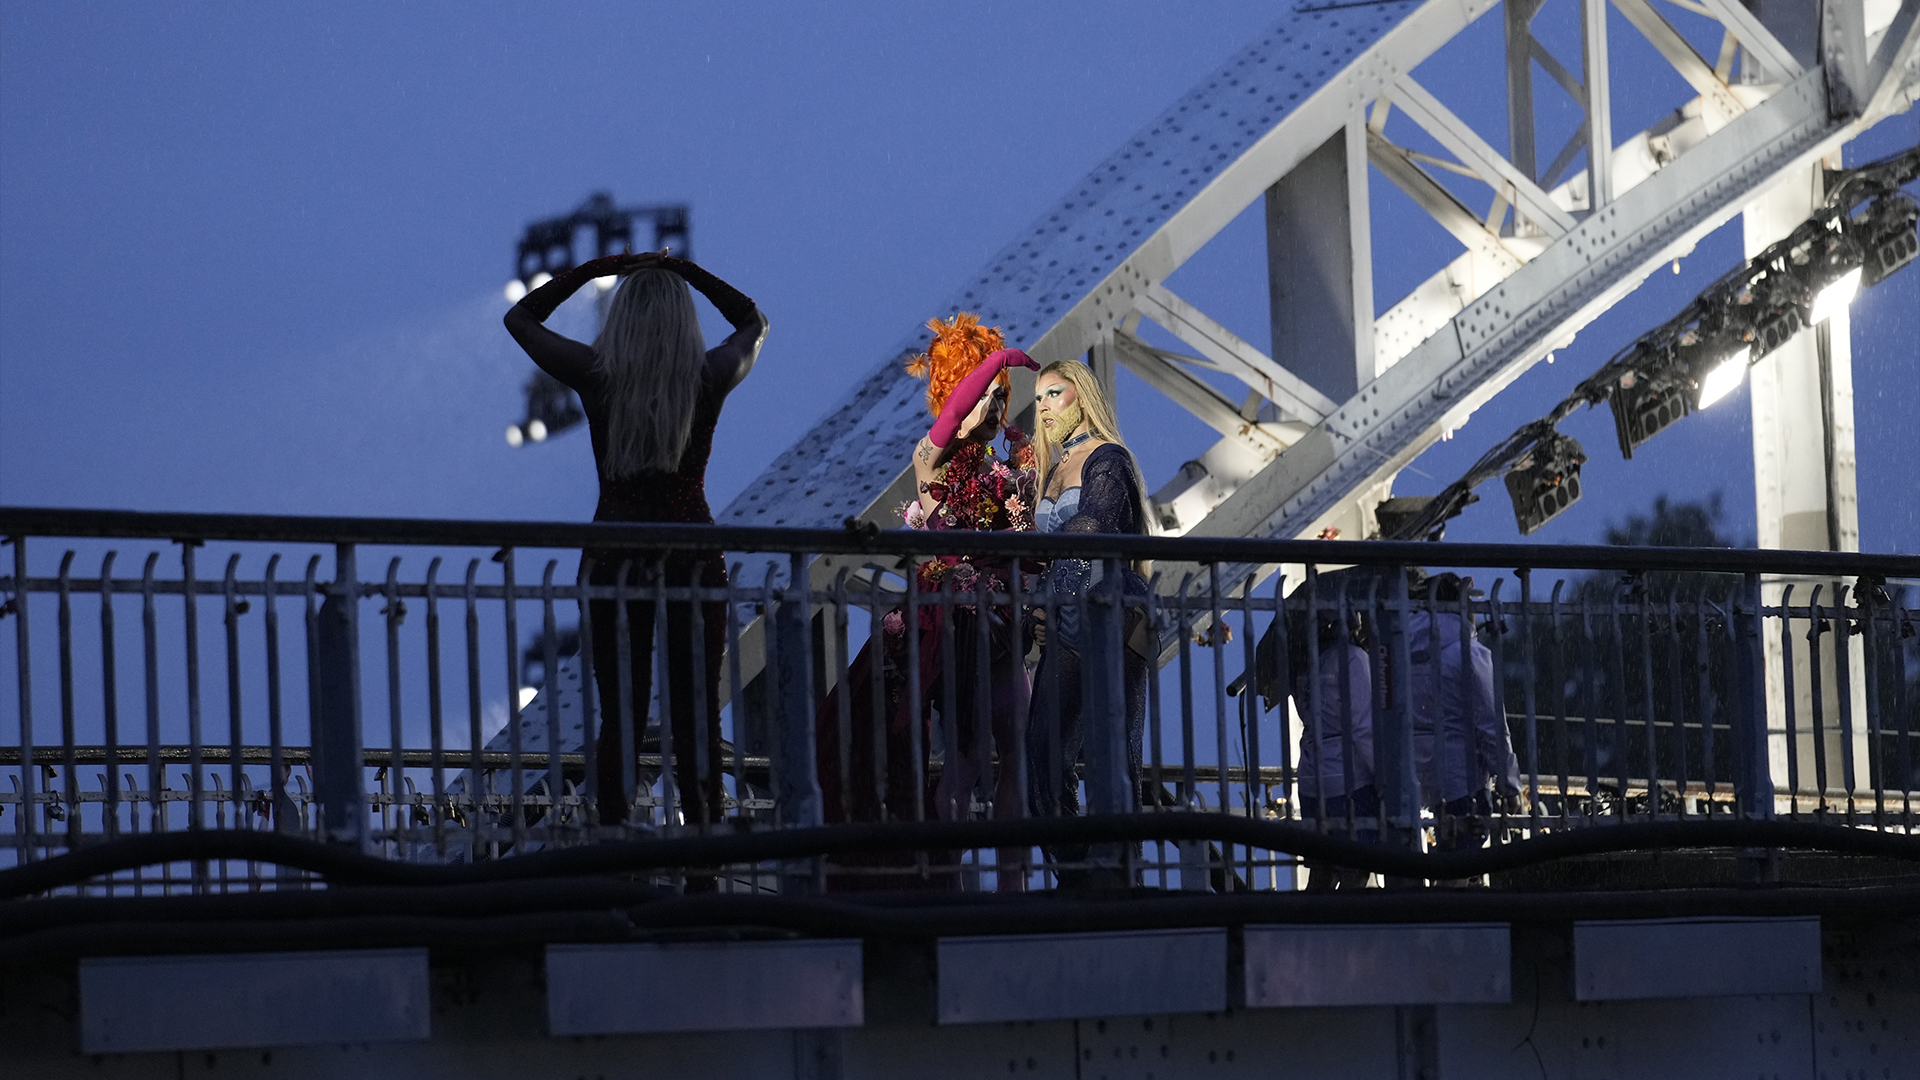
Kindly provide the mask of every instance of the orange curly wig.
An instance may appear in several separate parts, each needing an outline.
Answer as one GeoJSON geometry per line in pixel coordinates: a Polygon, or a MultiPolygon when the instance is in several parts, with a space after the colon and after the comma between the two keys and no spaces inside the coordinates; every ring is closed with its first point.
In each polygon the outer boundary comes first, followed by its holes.
{"type": "MultiPolygon", "coordinates": [[[[949,324],[935,317],[927,325],[934,335],[927,351],[913,357],[906,366],[909,375],[928,378],[927,403],[930,414],[938,416],[958,383],[990,354],[1005,347],[1003,335],[998,327],[981,327],[977,315],[959,311],[949,324]]],[[[994,382],[1004,388],[1011,386],[1008,374],[1003,371],[994,382]]]]}

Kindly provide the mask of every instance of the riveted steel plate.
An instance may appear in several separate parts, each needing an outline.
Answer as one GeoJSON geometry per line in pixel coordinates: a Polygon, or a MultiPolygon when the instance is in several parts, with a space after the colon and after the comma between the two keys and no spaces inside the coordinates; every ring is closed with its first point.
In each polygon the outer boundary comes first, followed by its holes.
{"type": "Polygon", "coordinates": [[[1052,935],[1029,935],[942,939],[938,944],[938,1021],[944,1024],[1215,1011],[1227,1007],[1227,934],[1222,929],[1052,935]]]}
{"type": "Polygon", "coordinates": [[[556,1035],[595,1035],[787,1028],[858,1027],[864,1016],[862,945],[858,940],[758,941],[612,945],[553,945],[547,951],[549,1031],[556,1035]]]}
{"type": "Polygon", "coordinates": [[[1716,918],[1587,922],[1574,925],[1574,995],[1579,1001],[1812,993],[1822,988],[1820,921],[1817,917],[1787,918],[1716,918]]]}
{"type": "Polygon", "coordinates": [[[1504,924],[1412,924],[1408,925],[1250,926],[1245,929],[1245,988],[1248,1007],[1505,1003],[1511,999],[1510,929],[1504,924]]]}
{"type": "Polygon", "coordinates": [[[81,1052],[91,1054],[423,1040],[429,1037],[430,1013],[427,950],[425,949],[82,959],[79,970],[81,1052]]]}

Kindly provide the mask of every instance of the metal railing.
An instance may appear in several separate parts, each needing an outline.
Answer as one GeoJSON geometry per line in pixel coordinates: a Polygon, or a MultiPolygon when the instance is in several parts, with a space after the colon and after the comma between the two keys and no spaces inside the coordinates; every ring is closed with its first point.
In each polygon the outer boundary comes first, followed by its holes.
{"type": "Polygon", "coordinates": [[[1286,889],[1303,885],[1303,856],[1434,880],[1496,865],[1481,847],[1516,850],[1586,826],[1740,824],[1745,831],[1620,832],[1581,844],[1771,843],[1759,824],[1802,823],[1849,833],[1911,833],[1920,774],[1920,671],[1910,557],[1763,551],[1306,542],[1087,536],[283,518],[0,509],[10,549],[0,633],[13,688],[0,702],[0,874],[79,852],[132,850],[58,886],[94,895],[309,887],[313,877],[285,852],[320,843],[401,865],[473,864],[595,846],[676,842],[647,872],[725,890],[921,888],[1020,890],[1074,882],[1215,891],[1286,889]],[[581,546],[627,554],[625,577],[605,585],[574,569],[581,546]],[[727,582],[698,582],[674,568],[701,552],[735,552],[727,582]],[[608,767],[596,736],[610,698],[625,754],[608,767]],[[1063,592],[1057,567],[1076,558],[1090,585],[1063,592]],[[1473,574],[1474,588],[1410,572],[1414,566],[1473,574]],[[1155,559],[1150,588],[1126,588],[1133,565],[1155,559]],[[683,735],[660,737],[688,686],[683,735]]]}

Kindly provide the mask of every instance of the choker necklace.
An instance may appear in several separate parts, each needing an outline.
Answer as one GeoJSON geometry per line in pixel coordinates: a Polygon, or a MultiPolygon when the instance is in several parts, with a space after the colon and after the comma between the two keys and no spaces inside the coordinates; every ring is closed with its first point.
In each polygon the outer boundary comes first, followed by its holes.
{"type": "Polygon", "coordinates": [[[1061,450],[1063,454],[1070,451],[1075,447],[1087,441],[1093,437],[1093,433],[1090,429],[1061,442],[1061,450]]]}

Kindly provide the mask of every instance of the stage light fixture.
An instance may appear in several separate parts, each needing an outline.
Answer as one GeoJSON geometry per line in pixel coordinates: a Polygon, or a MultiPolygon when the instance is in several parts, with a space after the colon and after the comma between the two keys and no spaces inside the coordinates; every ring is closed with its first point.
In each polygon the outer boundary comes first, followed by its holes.
{"type": "Polygon", "coordinates": [[[517,448],[524,444],[524,436],[519,424],[508,425],[505,435],[506,442],[510,447],[517,448]]]}
{"type": "Polygon", "coordinates": [[[1529,535],[1565,511],[1581,498],[1580,467],[1587,459],[1577,439],[1552,431],[1507,472],[1505,480],[1521,535],[1529,535]]]}
{"type": "Polygon", "coordinates": [[[504,295],[508,303],[518,303],[527,294],[528,290],[525,283],[516,278],[509,281],[504,288],[504,295]]]}
{"type": "Polygon", "coordinates": [[[598,292],[605,293],[614,289],[618,285],[618,275],[607,275],[593,279],[593,284],[598,292]]]}
{"type": "Polygon", "coordinates": [[[535,418],[526,424],[527,437],[532,441],[537,443],[545,440],[548,434],[548,427],[542,420],[535,418]]]}
{"type": "Polygon", "coordinates": [[[1914,260],[1920,252],[1920,235],[1916,235],[1916,218],[1920,216],[1920,210],[1910,197],[1902,196],[1877,199],[1858,222],[1865,251],[1862,287],[1871,287],[1914,260]]]}
{"type": "Polygon", "coordinates": [[[544,271],[538,271],[527,281],[527,286],[530,290],[539,288],[552,280],[552,275],[544,271]]]}
{"type": "Polygon", "coordinates": [[[1704,410],[1739,387],[1749,364],[1749,350],[1741,349],[1725,357],[1707,371],[1699,380],[1693,410],[1704,410]]]}
{"type": "Polygon", "coordinates": [[[1859,291],[1863,271],[1861,267],[1854,267],[1820,290],[1815,297],[1808,319],[1808,325],[1817,325],[1848,307],[1859,291]]]}
{"type": "Polygon", "coordinates": [[[1756,327],[1748,362],[1754,362],[1788,342],[1802,325],[1798,307],[1790,304],[1781,307],[1756,327]]]}
{"type": "Polygon", "coordinates": [[[1607,399],[1614,419],[1619,447],[1623,458],[1631,459],[1636,448],[1688,414],[1690,410],[1684,385],[1659,373],[1672,368],[1672,361],[1659,354],[1646,354],[1632,367],[1620,374],[1607,399]]]}

